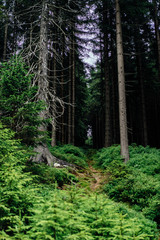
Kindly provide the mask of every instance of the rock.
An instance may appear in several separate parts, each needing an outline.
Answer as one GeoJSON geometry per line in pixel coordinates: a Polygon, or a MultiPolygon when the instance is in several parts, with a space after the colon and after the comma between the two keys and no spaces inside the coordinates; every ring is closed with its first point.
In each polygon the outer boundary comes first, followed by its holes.
{"type": "Polygon", "coordinates": [[[58,163],[54,163],[54,167],[60,167],[62,166],[58,163]]]}

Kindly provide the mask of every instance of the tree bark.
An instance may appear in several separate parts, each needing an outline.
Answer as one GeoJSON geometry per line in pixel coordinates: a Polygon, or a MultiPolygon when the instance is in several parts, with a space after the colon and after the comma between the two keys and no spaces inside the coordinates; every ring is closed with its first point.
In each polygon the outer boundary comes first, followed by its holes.
{"type": "MultiPolygon", "coordinates": [[[[65,49],[65,39],[63,36],[62,49],[62,64],[63,68],[61,72],[61,99],[65,98],[64,97],[64,65],[65,49]]],[[[63,112],[61,119],[61,140],[62,144],[65,144],[65,121],[64,114],[63,112]]]]}
{"type": "MultiPolygon", "coordinates": [[[[103,146],[107,147],[111,146],[111,129],[110,108],[110,92],[109,75],[109,69],[108,52],[108,36],[106,27],[104,29],[104,71],[105,89],[105,145],[103,146]]],[[[107,5],[105,4],[104,3],[103,10],[103,17],[104,25],[105,27],[107,23],[108,17],[107,15],[108,13],[107,5]]]]}
{"type": "Polygon", "coordinates": [[[71,125],[72,127],[72,121],[71,123],[72,117],[72,109],[71,105],[72,97],[72,66],[71,68],[72,62],[72,48],[70,43],[69,61],[69,82],[68,89],[69,87],[68,94],[68,144],[71,144],[72,130],[71,125]]]}
{"type": "MultiPolygon", "coordinates": [[[[55,146],[56,144],[56,98],[54,98],[52,113],[52,137],[51,146],[55,146]]],[[[56,76],[57,78],[56,73],[56,56],[54,56],[53,63],[53,93],[55,97],[56,93],[56,80],[57,82],[56,76]]],[[[56,47],[55,48],[56,50],[56,47]]]]}
{"type": "Polygon", "coordinates": [[[147,146],[148,142],[147,124],[146,111],[145,95],[144,90],[144,81],[142,71],[143,71],[142,68],[142,62],[140,50],[139,48],[137,59],[138,65],[138,70],[140,85],[141,97],[141,101],[142,117],[142,141],[144,146],[147,146]]]}
{"type": "Polygon", "coordinates": [[[75,140],[75,43],[74,34],[74,30],[73,33],[73,37],[72,42],[73,40],[72,44],[73,48],[72,46],[72,143],[74,146],[75,140]]]}
{"type": "Polygon", "coordinates": [[[7,49],[7,42],[8,28],[8,15],[7,18],[5,25],[4,38],[4,43],[3,56],[3,61],[7,60],[6,59],[7,49]]]}
{"type": "Polygon", "coordinates": [[[155,31],[157,44],[158,56],[158,66],[159,80],[160,82],[160,34],[158,20],[157,4],[157,1],[155,0],[153,0],[154,8],[154,19],[155,31]]]}
{"type": "MultiPolygon", "coordinates": [[[[38,100],[43,101],[47,104],[48,96],[49,84],[47,76],[48,75],[47,72],[48,54],[48,50],[47,45],[48,41],[47,32],[47,2],[44,0],[43,0],[42,7],[41,21],[40,30],[40,45],[39,64],[38,89],[38,100]]],[[[45,120],[48,116],[48,112],[49,110],[47,106],[46,105],[46,109],[42,110],[40,113],[40,118],[45,120]]],[[[44,124],[39,127],[39,130],[43,132],[47,130],[47,128],[46,124],[44,124]]]]}
{"type": "Polygon", "coordinates": [[[126,104],[125,87],[125,82],[124,65],[123,50],[122,35],[121,20],[120,11],[119,0],[116,0],[116,28],[117,48],[117,55],[118,75],[118,79],[119,99],[119,109],[120,129],[120,138],[121,150],[121,154],[124,159],[124,160],[126,163],[129,159],[128,141],[127,122],[126,104]]]}
{"type": "MultiPolygon", "coordinates": [[[[45,109],[41,111],[39,115],[41,119],[46,120],[49,116],[49,106],[47,106],[48,100],[49,87],[48,74],[48,35],[47,28],[48,14],[48,10],[47,1],[43,0],[42,5],[41,19],[40,26],[40,33],[39,52],[39,59],[38,80],[38,94],[37,98],[39,101],[43,101],[46,105],[45,109]]],[[[46,144],[40,141],[39,142],[37,146],[36,146],[34,150],[38,154],[34,157],[33,157],[32,161],[37,162],[44,162],[51,166],[54,166],[55,161],[55,157],[51,154],[46,144]]],[[[40,137],[43,137],[43,135],[47,129],[47,124],[45,123],[40,125],[39,130],[42,134],[40,137]]]]}

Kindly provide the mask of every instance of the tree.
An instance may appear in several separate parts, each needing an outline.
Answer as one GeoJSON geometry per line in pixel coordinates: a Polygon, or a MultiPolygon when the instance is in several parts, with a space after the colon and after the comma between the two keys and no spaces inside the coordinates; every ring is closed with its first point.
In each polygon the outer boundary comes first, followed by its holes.
{"type": "Polygon", "coordinates": [[[105,147],[109,147],[111,144],[111,117],[110,100],[110,88],[109,69],[109,56],[108,52],[109,45],[108,40],[109,42],[108,31],[108,26],[109,25],[105,24],[109,22],[109,9],[107,1],[106,1],[104,2],[103,3],[103,28],[104,36],[103,34],[104,42],[104,72],[105,90],[105,141],[104,145],[105,147]]]}
{"type": "Polygon", "coordinates": [[[158,67],[159,79],[160,81],[160,33],[159,26],[158,11],[158,4],[157,0],[153,0],[154,16],[155,33],[156,36],[157,48],[158,63],[158,67]]]}
{"type": "Polygon", "coordinates": [[[35,96],[37,93],[37,87],[32,87],[31,82],[33,78],[33,74],[28,74],[29,69],[25,64],[23,60],[20,56],[14,56],[7,62],[2,65],[0,72],[0,79],[1,77],[0,86],[0,113],[2,121],[7,127],[9,127],[16,132],[16,137],[21,138],[24,143],[29,144],[36,144],[39,134],[38,127],[44,122],[42,118],[39,117],[39,113],[43,110],[44,106],[42,101],[35,101],[35,96]]]}
{"type": "Polygon", "coordinates": [[[129,159],[128,140],[127,122],[126,105],[125,86],[125,80],[124,67],[123,50],[122,33],[121,22],[120,9],[119,0],[116,0],[116,29],[117,49],[117,59],[118,73],[119,101],[119,109],[120,129],[120,138],[121,150],[121,154],[124,158],[124,159],[126,163],[129,159]]]}

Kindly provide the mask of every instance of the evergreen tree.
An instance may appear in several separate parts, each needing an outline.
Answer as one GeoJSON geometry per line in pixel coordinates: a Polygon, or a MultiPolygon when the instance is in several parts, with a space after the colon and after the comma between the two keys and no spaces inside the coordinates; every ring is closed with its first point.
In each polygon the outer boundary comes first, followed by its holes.
{"type": "Polygon", "coordinates": [[[120,11],[119,0],[116,0],[116,22],[117,50],[117,58],[118,72],[118,76],[119,96],[119,109],[120,129],[120,139],[121,149],[121,153],[125,160],[126,163],[129,159],[128,139],[127,121],[127,117],[126,112],[127,112],[126,105],[125,85],[125,78],[124,67],[123,50],[122,33],[121,20],[120,11]]]}
{"type": "Polygon", "coordinates": [[[32,144],[36,142],[39,134],[38,128],[40,124],[44,121],[38,115],[40,111],[44,108],[44,104],[41,102],[36,102],[35,97],[37,93],[37,87],[32,87],[31,82],[33,78],[33,75],[28,73],[28,68],[25,64],[20,56],[16,56],[11,58],[11,60],[5,63],[3,63],[0,72],[0,79],[1,77],[0,86],[0,103],[1,119],[4,124],[9,127],[16,132],[16,137],[22,139],[22,141],[28,144],[32,144]]]}

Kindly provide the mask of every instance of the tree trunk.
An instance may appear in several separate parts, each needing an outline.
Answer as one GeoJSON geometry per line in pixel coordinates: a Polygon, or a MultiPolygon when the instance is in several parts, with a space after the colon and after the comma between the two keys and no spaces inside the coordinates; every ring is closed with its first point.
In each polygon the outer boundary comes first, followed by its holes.
{"type": "Polygon", "coordinates": [[[72,62],[72,48],[70,43],[69,61],[69,82],[68,89],[69,87],[68,94],[68,144],[71,144],[72,130],[71,125],[72,127],[72,121],[71,123],[72,117],[72,109],[71,105],[72,97],[72,66],[71,68],[72,62]]]}
{"type": "MultiPolygon", "coordinates": [[[[52,113],[52,137],[51,146],[55,146],[56,144],[56,101],[55,103],[56,99],[57,98],[54,98],[52,113]]],[[[57,82],[56,76],[57,78],[56,73],[56,56],[54,56],[53,63],[53,92],[54,96],[56,96],[56,80],[57,82]]],[[[56,50],[56,47],[55,48],[56,50]]]]}
{"type": "Polygon", "coordinates": [[[74,34],[74,30],[73,33],[73,37],[72,42],[73,40],[72,47],[73,45],[72,50],[72,143],[74,146],[75,140],[75,45],[74,34]]]}
{"type": "MultiPolygon", "coordinates": [[[[62,49],[62,64],[63,68],[61,72],[61,99],[65,98],[64,97],[64,65],[65,49],[65,40],[63,36],[62,49]]],[[[61,140],[62,144],[65,144],[65,121],[64,114],[63,112],[61,119],[61,140]]]]}
{"type": "Polygon", "coordinates": [[[7,42],[8,28],[8,15],[7,18],[5,25],[4,38],[4,42],[3,55],[3,61],[7,60],[6,59],[7,49],[7,42]]]}
{"type": "Polygon", "coordinates": [[[157,4],[157,1],[155,0],[153,0],[154,8],[154,19],[155,31],[157,44],[158,56],[158,66],[159,80],[160,82],[160,34],[158,20],[157,4]]]}
{"type": "Polygon", "coordinates": [[[128,141],[127,124],[126,102],[125,89],[125,82],[124,65],[123,50],[122,35],[121,20],[120,11],[119,0],[116,0],[116,28],[117,48],[117,54],[118,74],[118,79],[119,99],[119,109],[120,129],[120,134],[121,154],[123,158],[124,156],[124,160],[126,163],[129,159],[128,141]]]}
{"type": "Polygon", "coordinates": [[[138,65],[138,70],[140,85],[140,89],[141,101],[142,117],[142,141],[144,146],[147,146],[148,142],[147,124],[146,111],[145,97],[144,88],[144,82],[142,70],[142,62],[140,50],[139,48],[137,59],[138,65]]]}
{"type": "MultiPolygon", "coordinates": [[[[111,74],[110,72],[111,78],[111,82],[112,86],[111,91],[111,104],[112,114],[111,118],[112,130],[112,144],[116,144],[119,143],[119,124],[118,105],[118,91],[117,78],[116,69],[115,58],[116,51],[115,46],[115,39],[113,31],[111,31],[110,42],[110,55],[111,53],[110,60],[111,60],[110,62],[111,74]]],[[[109,27],[110,29],[114,28],[113,24],[113,20],[114,16],[113,9],[110,9],[109,14],[109,27]]]]}
{"type": "MultiPolygon", "coordinates": [[[[41,21],[40,28],[40,40],[39,44],[40,50],[39,57],[39,61],[38,82],[38,100],[42,101],[47,105],[48,97],[49,86],[47,66],[48,64],[48,49],[47,24],[47,10],[48,12],[47,5],[47,1],[43,0],[42,5],[41,21]]],[[[34,151],[38,153],[37,154],[33,159],[32,161],[37,162],[44,162],[51,166],[55,162],[55,157],[52,156],[47,147],[45,143],[39,142],[37,147],[36,145],[34,151]]],[[[49,114],[49,108],[50,107],[46,106],[46,108],[40,112],[40,118],[44,120],[48,118],[49,114]]],[[[39,127],[39,131],[42,132],[42,137],[44,133],[46,130],[47,132],[47,126],[45,123],[39,127]]]]}
{"type": "MultiPolygon", "coordinates": [[[[48,54],[48,50],[47,46],[48,42],[47,31],[47,4],[45,0],[44,0],[42,4],[42,13],[41,17],[40,34],[40,45],[39,64],[38,89],[38,100],[43,101],[44,101],[45,104],[47,104],[48,96],[49,84],[47,76],[48,75],[47,72],[48,54]]],[[[42,110],[40,113],[40,118],[45,120],[48,116],[48,112],[49,110],[47,106],[46,105],[46,109],[42,110]]],[[[39,130],[43,132],[47,130],[47,128],[46,124],[44,124],[40,126],[39,130]]]]}
{"type": "Polygon", "coordinates": [[[145,91],[144,90],[144,78],[143,73],[142,58],[141,49],[143,49],[143,45],[142,38],[140,34],[140,30],[138,22],[135,20],[136,22],[135,29],[135,47],[136,51],[137,71],[139,83],[140,95],[140,106],[141,124],[141,143],[143,146],[147,146],[148,142],[147,121],[146,112],[146,110],[145,91]]]}
{"type": "MultiPolygon", "coordinates": [[[[110,107],[110,92],[109,75],[109,69],[108,52],[108,36],[106,27],[104,29],[104,69],[105,87],[105,145],[103,146],[107,147],[111,146],[111,130],[110,107]]],[[[107,15],[108,13],[107,5],[105,4],[104,3],[103,12],[103,17],[104,25],[105,27],[107,23],[108,17],[107,15]]]]}

